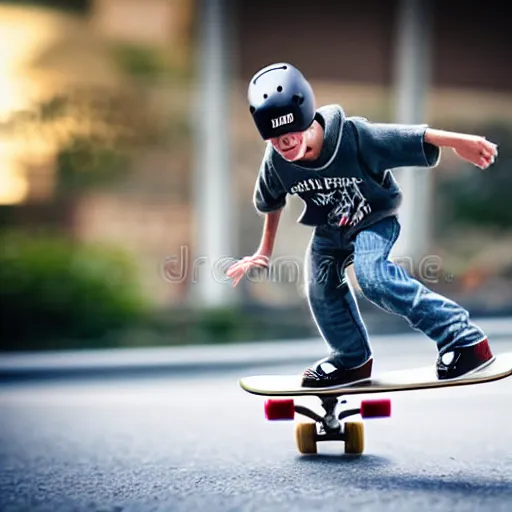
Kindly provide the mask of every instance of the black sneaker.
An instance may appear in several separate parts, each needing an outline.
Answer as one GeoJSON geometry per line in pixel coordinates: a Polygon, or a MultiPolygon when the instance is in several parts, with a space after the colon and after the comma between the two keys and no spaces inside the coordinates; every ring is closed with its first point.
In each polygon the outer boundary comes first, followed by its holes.
{"type": "Polygon", "coordinates": [[[336,358],[331,356],[319,361],[309,368],[303,373],[302,382],[302,387],[325,387],[363,382],[370,379],[372,370],[373,359],[371,358],[365,363],[359,367],[348,369],[342,368],[336,358]]]}
{"type": "Polygon", "coordinates": [[[451,379],[467,375],[482,369],[492,363],[495,359],[492,353],[487,338],[472,346],[456,348],[438,357],[436,365],[437,376],[440,380],[451,379]]]}

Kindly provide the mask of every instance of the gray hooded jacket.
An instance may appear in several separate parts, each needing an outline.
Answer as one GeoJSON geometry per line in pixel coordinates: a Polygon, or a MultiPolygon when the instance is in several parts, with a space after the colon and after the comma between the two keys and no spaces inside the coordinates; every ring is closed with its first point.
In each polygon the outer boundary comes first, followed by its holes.
{"type": "Polygon", "coordinates": [[[285,206],[288,193],[298,195],[306,204],[298,223],[339,230],[348,242],[357,232],[386,217],[396,215],[402,198],[402,193],[391,172],[393,168],[412,166],[423,167],[435,167],[440,159],[440,148],[423,141],[427,125],[376,124],[360,117],[346,117],[340,105],[329,105],[317,109],[316,120],[324,127],[324,143],[319,158],[313,162],[288,162],[268,143],[260,169],[254,193],[254,206],[260,213],[269,213],[285,206]]]}

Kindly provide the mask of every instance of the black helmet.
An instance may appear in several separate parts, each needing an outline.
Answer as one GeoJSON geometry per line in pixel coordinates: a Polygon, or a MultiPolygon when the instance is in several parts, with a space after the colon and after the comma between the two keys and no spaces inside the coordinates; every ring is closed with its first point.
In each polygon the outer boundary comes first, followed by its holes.
{"type": "Polygon", "coordinates": [[[248,90],[248,100],[253,118],[259,132],[264,140],[279,136],[287,133],[305,131],[312,123],[315,116],[315,100],[313,91],[311,86],[298,69],[288,63],[278,63],[265,67],[256,73],[251,80],[248,90]]]}

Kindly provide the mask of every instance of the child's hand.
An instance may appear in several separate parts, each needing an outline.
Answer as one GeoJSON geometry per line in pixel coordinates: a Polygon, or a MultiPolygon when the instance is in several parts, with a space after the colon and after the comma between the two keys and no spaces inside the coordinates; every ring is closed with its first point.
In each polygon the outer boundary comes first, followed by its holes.
{"type": "Polygon", "coordinates": [[[483,137],[471,135],[464,135],[452,143],[452,148],[457,155],[468,162],[482,169],[486,169],[493,164],[498,153],[496,144],[490,142],[483,137]]]}
{"type": "Polygon", "coordinates": [[[268,268],[270,260],[268,256],[264,254],[260,253],[255,253],[254,255],[246,257],[229,267],[227,271],[227,276],[233,278],[233,287],[235,287],[243,277],[246,272],[253,268],[268,268]]]}

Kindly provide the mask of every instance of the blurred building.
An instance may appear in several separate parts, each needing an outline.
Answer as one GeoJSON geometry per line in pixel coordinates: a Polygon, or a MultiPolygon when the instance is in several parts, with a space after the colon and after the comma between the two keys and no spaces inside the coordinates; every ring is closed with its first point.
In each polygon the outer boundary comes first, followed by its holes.
{"type": "MultiPolygon", "coordinates": [[[[392,87],[395,56],[399,0],[360,0],[356,2],[340,2],[328,0],[317,0],[312,8],[311,3],[304,0],[294,1],[293,8],[267,0],[236,3],[238,37],[235,48],[238,62],[239,76],[247,81],[254,71],[264,63],[285,60],[295,63],[316,80],[350,84],[355,83],[392,87]]],[[[512,42],[507,30],[508,22],[496,0],[488,2],[484,10],[477,4],[460,0],[435,0],[428,2],[432,15],[432,81],[435,88],[511,93],[512,85],[512,71],[504,65],[511,49],[512,42]]]]}
{"type": "Polygon", "coordinates": [[[189,40],[191,19],[193,15],[193,0],[186,0],[94,0],[92,6],[92,25],[98,34],[117,41],[126,41],[134,44],[167,45],[176,49],[182,59],[190,58],[190,47],[189,40]]]}

